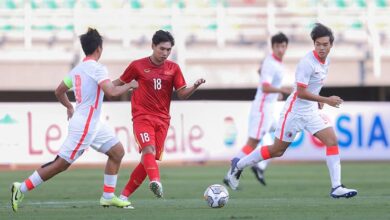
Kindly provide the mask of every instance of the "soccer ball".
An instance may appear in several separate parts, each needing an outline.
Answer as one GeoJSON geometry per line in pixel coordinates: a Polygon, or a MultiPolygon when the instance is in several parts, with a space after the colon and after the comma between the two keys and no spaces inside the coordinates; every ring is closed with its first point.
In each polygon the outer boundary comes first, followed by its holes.
{"type": "Polygon", "coordinates": [[[212,208],[220,208],[227,204],[229,198],[229,194],[227,190],[224,186],[217,184],[213,184],[208,187],[204,193],[204,198],[209,206],[212,208]]]}

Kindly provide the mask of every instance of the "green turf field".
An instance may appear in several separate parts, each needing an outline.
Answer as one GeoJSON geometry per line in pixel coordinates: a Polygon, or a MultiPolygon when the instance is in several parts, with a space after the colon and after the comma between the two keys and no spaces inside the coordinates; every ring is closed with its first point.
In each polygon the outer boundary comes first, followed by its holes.
{"type": "MultiPolygon", "coordinates": [[[[12,212],[9,201],[10,197],[9,188],[12,181],[24,179],[32,171],[18,171],[8,172],[0,171],[0,219],[71,219],[75,220],[86,219],[107,219],[111,220],[120,219],[170,219],[310,219],[390,219],[390,163],[382,163],[344,163],[342,169],[343,183],[352,188],[358,189],[359,193],[357,197],[350,199],[333,199],[329,197],[329,181],[327,169],[325,163],[289,164],[271,164],[266,173],[266,179],[269,186],[263,187],[257,182],[249,169],[244,172],[241,181],[242,190],[234,192],[230,190],[230,199],[227,205],[220,209],[213,209],[208,207],[203,199],[203,193],[208,185],[220,182],[228,167],[220,166],[200,166],[162,167],[162,178],[165,200],[156,199],[148,189],[147,185],[143,184],[131,199],[136,210],[127,210],[115,208],[101,208],[98,202],[101,195],[102,183],[102,169],[78,169],[70,170],[58,176],[26,195],[17,214],[12,212]]],[[[117,190],[119,192],[127,180],[130,167],[122,167],[117,190]]]]}

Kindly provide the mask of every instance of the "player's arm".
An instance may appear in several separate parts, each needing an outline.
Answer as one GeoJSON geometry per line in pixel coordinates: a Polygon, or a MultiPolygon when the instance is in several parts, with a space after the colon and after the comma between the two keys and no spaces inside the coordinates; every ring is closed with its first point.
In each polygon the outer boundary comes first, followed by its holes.
{"type": "Polygon", "coordinates": [[[69,100],[69,99],[66,93],[71,87],[72,89],[72,82],[70,78],[68,77],[66,77],[59,85],[56,89],[55,91],[55,95],[60,103],[67,108],[68,121],[71,118],[74,112],[74,110],[73,106],[69,100]]]}
{"type": "Polygon", "coordinates": [[[270,66],[268,62],[263,62],[263,64],[261,68],[259,70],[260,80],[262,87],[262,92],[265,93],[280,93],[288,95],[292,92],[292,89],[287,87],[283,87],[279,88],[272,86],[271,82],[273,81],[274,77],[278,74],[276,70],[271,66],[270,66]]]}
{"type": "Polygon", "coordinates": [[[339,107],[339,106],[343,101],[340,97],[336,96],[324,97],[325,96],[316,95],[307,90],[307,89],[305,86],[297,85],[297,94],[298,98],[299,98],[311,101],[315,101],[319,103],[324,103],[334,107],[339,107]]]}
{"type": "Polygon", "coordinates": [[[108,79],[103,81],[99,84],[107,97],[110,98],[119,96],[138,87],[138,83],[135,81],[129,82],[131,83],[126,83],[126,84],[122,82],[118,83],[117,79],[115,83],[115,85],[112,81],[108,79]]]}
{"type": "Polygon", "coordinates": [[[122,80],[121,81],[119,77],[118,79],[117,79],[113,81],[112,80],[113,85],[117,86],[121,86],[125,84],[122,80]]]}
{"type": "Polygon", "coordinates": [[[178,98],[184,100],[184,99],[188,99],[197,89],[200,85],[206,82],[203,78],[201,78],[196,81],[193,86],[188,88],[184,87],[178,90],[177,89],[177,94],[178,98]]]}
{"type": "Polygon", "coordinates": [[[267,83],[263,83],[262,86],[262,91],[265,93],[280,93],[285,94],[287,95],[291,93],[292,89],[288,87],[280,87],[282,88],[273,87],[271,84],[267,83]]]}

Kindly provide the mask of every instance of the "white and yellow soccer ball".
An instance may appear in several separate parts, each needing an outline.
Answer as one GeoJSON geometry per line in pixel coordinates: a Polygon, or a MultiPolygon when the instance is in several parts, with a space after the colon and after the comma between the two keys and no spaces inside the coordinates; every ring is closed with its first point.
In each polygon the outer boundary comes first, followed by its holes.
{"type": "Polygon", "coordinates": [[[229,193],[225,187],[219,184],[213,184],[208,187],[204,193],[204,198],[209,206],[212,208],[220,208],[226,205],[229,199],[229,193]]]}

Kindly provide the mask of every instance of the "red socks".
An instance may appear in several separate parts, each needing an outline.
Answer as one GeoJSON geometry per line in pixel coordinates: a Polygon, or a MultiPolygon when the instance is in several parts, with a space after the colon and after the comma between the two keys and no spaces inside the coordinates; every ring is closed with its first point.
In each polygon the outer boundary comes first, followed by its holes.
{"type": "Polygon", "coordinates": [[[160,181],[160,175],[158,166],[156,162],[155,155],[148,153],[143,156],[143,165],[146,172],[148,176],[150,181],[160,181]]]}
{"type": "Polygon", "coordinates": [[[127,197],[129,197],[142,183],[146,177],[146,175],[147,175],[143,166],[142,163],[139,163],[138,165],[133,171],[128,182],[123,190],[121,194],[127,197]]]}
{"type": "Polygon", "coordinates": [[[136,168],[133,171],[128,182],[122,192],[121,195],[128,197],[140,186],[147,176],[148,176],[150,181],[160,181],[160,178],[159,169],[155,159],[155,155],[148,153],[150,154],[145,154],[143,157],[143,162],[138,164],[136,168]]]}

